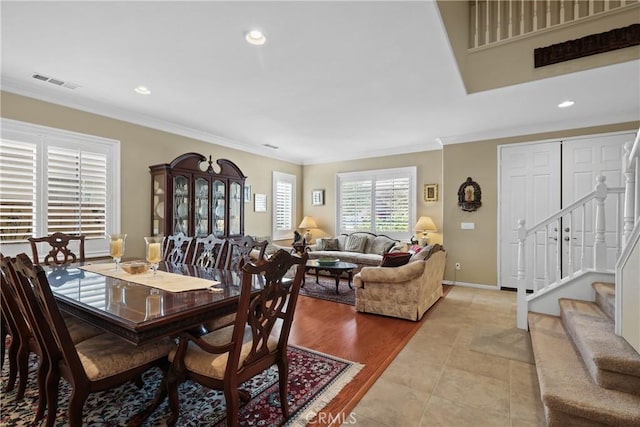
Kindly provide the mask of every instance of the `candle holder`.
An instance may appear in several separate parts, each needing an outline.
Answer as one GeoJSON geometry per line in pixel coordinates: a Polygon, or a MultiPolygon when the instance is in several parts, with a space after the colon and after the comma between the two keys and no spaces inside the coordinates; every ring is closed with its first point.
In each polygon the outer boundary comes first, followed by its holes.
{"type": "Polygon", "coordinates": [[[158,266],[160,261],[162,261],[162,246],[163,236],[151,236],[149,237],[145,237],[146,249],[146,259],[150,264],[153,271],[154,277],[157,273],[158,266]]]}
{"type": "Polygon", "coordinates": [[[109,234],[109,254],[113,259],[116,265],[116,271],[120,270],[120,263],[125,251],[125,241],[128,234],[109,234]]]}

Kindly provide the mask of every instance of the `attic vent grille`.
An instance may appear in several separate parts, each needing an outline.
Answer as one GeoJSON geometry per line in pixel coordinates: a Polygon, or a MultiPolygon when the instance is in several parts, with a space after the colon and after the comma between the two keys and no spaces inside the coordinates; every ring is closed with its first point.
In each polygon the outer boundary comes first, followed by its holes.
{"type": "Polygon", "coordinates": [[[56,78],[44,75],[40,73],[33,73],[32,76],[34,78],[41,81],[50,83],[52,84],[70,89],[76,89],[81,86],[75,83],[69,82],[56,78]]]}

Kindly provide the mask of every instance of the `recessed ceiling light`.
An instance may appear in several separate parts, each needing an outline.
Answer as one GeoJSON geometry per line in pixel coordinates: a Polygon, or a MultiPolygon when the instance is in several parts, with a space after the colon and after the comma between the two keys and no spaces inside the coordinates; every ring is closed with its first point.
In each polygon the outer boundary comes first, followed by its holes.
{"type": "Polygon", "coordinates": [[[134,90],[136,93],[144,95],[149,95],[151,92],[147,87],[143,86],[137,86],[134,90]]]}
{"type": "Polygon", "coordinates": [[[266,38],[262,32],[258,30],[250,30],[252,31],[248,31],[245,35],[245,38],[247,42],[253,45],[262,45],[266,42],[266,38]]]}
{"type": "Polygon", "coordinates": [[[558,103],[558,108],[567,108],[572,106],[576,103],[575,102],[571,100],[568,100],[564,101],[559,104],[558,103]]]}

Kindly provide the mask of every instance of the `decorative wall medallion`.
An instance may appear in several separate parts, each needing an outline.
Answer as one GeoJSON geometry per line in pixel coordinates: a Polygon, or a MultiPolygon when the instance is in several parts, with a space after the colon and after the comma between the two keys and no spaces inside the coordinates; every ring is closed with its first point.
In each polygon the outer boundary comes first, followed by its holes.
{"type": "Polygon", "coordinates": [[[477,210],[481,205],[481,191],[480,187],[477,183],[473,181],[471,177],[468,177],[466,181],[459,187],[458,194],[458,204],[462,210],[472,212],[477,210]]]}

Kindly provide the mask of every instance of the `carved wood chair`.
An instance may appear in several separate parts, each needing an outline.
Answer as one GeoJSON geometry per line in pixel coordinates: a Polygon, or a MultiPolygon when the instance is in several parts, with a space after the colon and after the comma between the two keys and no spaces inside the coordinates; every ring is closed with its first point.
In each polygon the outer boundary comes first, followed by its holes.
{"type": "MultiPolygon", "coordinates": [[[[34,423],[42,419],[46,406],[46,397],[45,380],[50,367],[50,362],[43,344],[37,337],[36,329],[32,326],[37,322],[29,308],[35,303],[30,286],[26,293],[15,269],[15,261],[8,257],[3,257],[0,253],[2,276],[2,301],[10,311],[10,315],[7,319],[14,325],[15,336],[11,336],[19,343],[15,353],[15,360],[19,375],[19,385],[16,399],[21,400],[24,393],[28,377],[29,353],[35,353],[38,357],[37,379],[39,396],[38,407],[35,414],[34,423]]],[[[73,342],[78,343],[103,333],[101,330],[71,317],[65,317],[64,321],[68,328],[73,342]]],[[[27,255],[22,255],[28,260],[27,255]]]]}
{"type": "Polygon", "coordinates": [[[232,427],[238,425],[239,400],[248,401],[250,397],[246,391],[239,390],[239,385],[276,363],[278,367],[281,407],[284,418],[289,418],[288,399],[288,375],[287,344],[308,254],[299,257],[288,253],[281,249],[269,260],[260,259],[256,264],[248,263],[243,266],[241,292],[235,324],[202,336],[185,333],[180,335],[178,348],[168,355],[172,363],[152,406],[135,418],[144,419],[154,411],[168,393],[172,413],[167,421],[167,425],[175,425],[179,414],[178,385],[186,379],[190,379],[212,389],[223,390],[226,402],[227,424],[232,427]],[[263,282],[263,290],[256,294],[251,293],[255,282],[263,282]],[[296,275],[292,280],[284,275],[293,267],[296,275]],[[281,325],[279,332],[273,328],[276,324],[281,325]]]}
{"type": "Polygon", "coordinates": [[[182,232],[164,238],[163,246],[163,260],[175,264],[179,264],[188,263],[191,256],[191,248],[193,237],[187,236],[182,232]]]}
{"type": "Polygon", "coordinates": [[[257,241],[252,237],[247,235],[238,241],[228,240],[228,245],[225,265],[225,269],[231,270],[240,271],[244,264],[251,261],[251,253],[254,249],[258,251],[256,258],[258,260],[264,259],[264,255],[268,242],[267,240],[261,241],[257,241]]]}
{"type": "Polygon", "coordinates": [[[56,264],[59,265],[77,262],[84,262],[85,258],[85,235],[69,235],[64,233],[56,232],[49,236],[36,238],[34,237],[28,238],[32,251],[32,259],[35,264],[40,264],[38,253],[38,243],[45,242],[49,244],[51,248],[44,258],[42,263],[46,265],[56,264]],[[76,254],[68,248],[70,241],[76,241],[78,244],[78,253],[76,254]]]}
{"type": "Polygon", "coordinates": [[[212,234],[205,237],[200,237],[196,238],[190,264],[210,268],[223,268],[227,249],[227,241],[216,237],[212,234]]]}
{"type": "Polygon", "coordinates": [[[66,378],[72,389],[68,410],[68,424],[73,427],[82,426],[82,413],[84,402],[89,394],[119,386],[130,380],[139,380],[140,375],[153,366],[162,366],[166,364],[166,355],[174,346],[173,342],[167,339],[139,346],[135,346],[109,334],[98,335],[74,344],[69,330],[60,312],[44,271],[40,265],[34,266],[25,254],[19,254],[14,264],[21,290],[24,296],[31,292],[32,303],[28,307],[35,323],[36,336],[44,348],[50,367],[45,383],[47,406],[47,426],[52,426],[55,420],[57,410],[58,388],[60,377],[66,378]]]}

